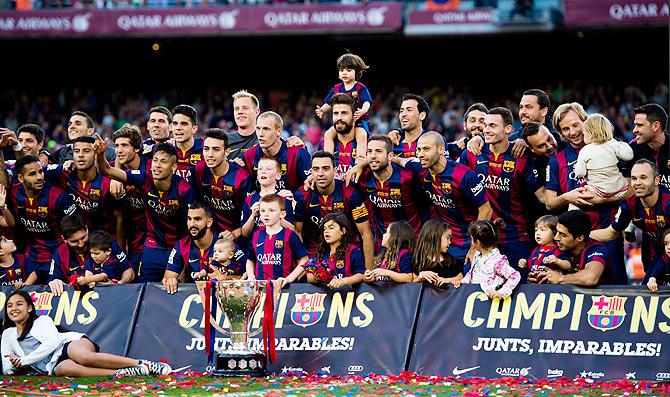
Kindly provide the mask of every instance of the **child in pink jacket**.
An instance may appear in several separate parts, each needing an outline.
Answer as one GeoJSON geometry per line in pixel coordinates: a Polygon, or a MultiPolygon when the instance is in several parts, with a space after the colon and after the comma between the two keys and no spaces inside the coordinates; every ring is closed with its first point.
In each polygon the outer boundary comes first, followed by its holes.
{"type": "Polygon", "coordinates": [[[511,295],[512,291],[518,284],[521,278],[520,273],[510,266],[506,256],[501,254],[496,247],[499,235],[499,228],[503,222],[498,218],[496,222],[486,221],[477,221],[472,223],[468,229],[472,243],[468,259],[471,265],[470,269],[461,281],[463,283],[479,284],[490,299],[500,298],[504,299],[511,295]]]}

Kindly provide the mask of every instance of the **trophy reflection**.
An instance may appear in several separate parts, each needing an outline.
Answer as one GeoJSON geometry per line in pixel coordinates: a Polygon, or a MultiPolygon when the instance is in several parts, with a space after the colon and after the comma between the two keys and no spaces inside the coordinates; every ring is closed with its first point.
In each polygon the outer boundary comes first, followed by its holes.
{"type": "MultiPolygon", "coordinates": [[[[263,326],[251,333],[250,328],[251,321],[261,301],[261,296],[265,294],[268,289],[268,281],[262,280],[228,280],[216,282],[213,294],[213,299],[228,319],[230,326],[230,331],[226,330],[219,326],[213,318],[210,320],[213,327],[221,333],[230,337],[232,342],[232,348],[216,351],[214,359],[215,368],[211,375],[216,377],[229,376],[265,376],[267,371],[266,356],[263,352],[249,349],[249,337],[262,332],[263,326]]],[[[206,299],[205,297],[206,281],[196,281],[199,293],[204,304],[206,299]]]]}

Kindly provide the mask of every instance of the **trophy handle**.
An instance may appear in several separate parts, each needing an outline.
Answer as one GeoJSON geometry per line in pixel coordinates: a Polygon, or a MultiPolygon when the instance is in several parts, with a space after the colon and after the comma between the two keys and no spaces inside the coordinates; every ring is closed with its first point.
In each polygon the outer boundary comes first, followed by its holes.
{"type": "MultiPolygon", "coordinates": [[[[206,287],[206,281],[197,280],[195,283],[197,287],[198,293],[200,297],[204,307],[205,298],[205,294],[204,290],[206,287]]],[[[210,324],[218,331],[225,335],[231,336],[230,332],[224,329],[219,325],[214,317],[210,315],[210,324]]],[[[225,313],[221,313],[224,315],[225,317],[225,313]]]]}
{"type": "MultiPolygon", "coordinates": [[[[217,324],[216,320],[211,316],[210,317],[210,324],[218,331],[227,336],[231,336],[230,332],[226,330],[217,324]]],[[[225,312],[223,315],[225,316],[225,312]]]]}

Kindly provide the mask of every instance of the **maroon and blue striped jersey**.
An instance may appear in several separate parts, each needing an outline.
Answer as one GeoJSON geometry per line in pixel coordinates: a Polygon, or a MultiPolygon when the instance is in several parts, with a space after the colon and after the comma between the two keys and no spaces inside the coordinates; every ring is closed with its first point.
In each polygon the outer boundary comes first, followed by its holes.
{"type": "MultiPolygon", "coordinates": [[[[347,171],[349,171],[355,164],[357,153],[357,146],[355,138],[346,143],[344,143],[336,138],[333,153],[336,159],[337,168],[336,169],[335,179],[342,180],[347,171]]],[[[323,139],[319,145],[318,150],[323,150],[323,139]]]]}
{"type": "MultiPolygon", "coordinates": [[[[339,83],[332,87],[331,89],[324,99],[324,103],[329,103],[331,99],[335,94],[340,93],[345,93],[353,97],[355,104],[355,109],[359,109],[362,107],[363,103],[368,102],[372,103],[372,99],[371,95],[369,91],[365,85],[357,81],[351,89],[347,90],[344,83],[339,83]]],[[[368,113],[365,113],[359,120],[367,120],[369,117],[368,113]]]]}
{"type": "Polygon", "coordinates": [[[330,213],[337,212],[344,212],[354,223],[363,223],[369,220],[369,213],[361,195],[353,185],[346,186],[343,181],[335,180],[335,187],[332,193],[328,195],[322,195],[315,191],[311,190],[306,190],[303,186],[294,193],[295,206],[294,210],[295,222],[303,222],[302,234],[304,244],[310,251],[314,249],[319,240],[320,230],[319,226],[323,217],[330,213]]]}
{"type": "Polygon", "coordinates": [[[192,183],[192,173],[195,166],[200,163],[205,163],[202,156],[203,146],[203,138],[194,138],[194,145],[189,150],[183,151],[179,147],[175,146],[177,153],[177,163],[178,167],[175,173],[187,182],[192,183]]]}
{"type": "Polygon", "coordinates": [[[262,228],[255,232],[252,239],[248,257],[251,261],[255,263],[255,278],[261,280],[272,280],[281,277],[287,277],[296,267],[300,259],[307,256],[307,251],[296,233],[289,229],[283,227],[276,235],[268,235],[266,229],[262,228]]]}
{"type": "Polygon", "coordinates": [[[188,205],[196,201],[196,196],[190,184],[177,175],[173,175],[170,187],[167,191],[162,192],[155,187],[151,173],[147,173],[140,170],[126,170],[127,184],[137,186],[143,194],[146,201],[146,221],[147,225],[145,247],[167,249],[174,246],[180,238],[187,235],[186,220],[188,205]]]}
{"type": "Polygon", "coordinates": [[[121,280],[123,273],[124,272],[131,267],[129,259],[126,254],[118,245],[115,247],[116,242],[113,240],[112,247],[112,252],[108,258],[103,263],[99,264],[94,261],[90,255],[88,256],[84,265],[84,270],[87,270],[91,272],[95,275],[103,273],[106,274],[109,280],[121,280]]]}
{"type": "Polygon", "coordinates": [[[336,274],[337,278],[349,277],[359,273],[361,274],[365,272],[365,262],[363,254],[359,248],[352,244],[347,249],[343,259],[337,259],[335,253],[331,254],[328,250],[322,258],[323,263],[327,265],[333,274],[336,274]]]}
{"type": "Polygon", "coordinates": [[[60,235],[59,226],[60,219],[68,215],[74,214],[77,208],[71,196],[60,188],[45,182],[38,196],[32,199],[27,196],[23,184],[17,184],[12,187],[11,194],[11,202],[18,226],[22,231],[27,241],[26,254],[26,261],[33,264],[45,264],[49,263],[51,255],[58,246],[63,242],[60,235]]]}
{"type": "MultiPolygon", "coordinates": [[[[304,147],[300,146],[287,147],[286,142],[282,141],[281,148],[274,157],[278,160],[281,165],[281,179],[276,183],[279,190],[286,189],[294,191],[304,184],[305,179],[310,175],[311,169],[311,158],[309,153],[304,147]]],[[[246,169],[253,177],[256,181],[259,160],[263,157],[263,152],[259,145],[257,144],[244,152],[243,158],[246,169]]]]}
{"type": "Polygon", "coordinates": [[[214,229],[218,231],[232,231],[239,228],[244,201],[248,193],[253,190],[253,180],[247,171],[234,162],[230,163],[229,168],[225,175],[217,178],[211,172],[203,161],[195,167],[194,187],[198,196],[213,209],[214,223],[214,229]]]}
{"type": "MultiPolygon", "coordinates": [[[[241,223],[245,224],[252,214],[251,207],[256,203],[260,201],[261,197],[260,192],[254,192],[246,197],[242,209],[242,216],[241,223]]],[[[293,209],[293,200],[284,199],[285,206],[285,210],[286,214],[284,218],[288,223],[295,224],[295,219],[293,209]]],[[[260,228],[266,227],[261,223],[260,217],[256,217],[254,224],[254,228],[251,234],[253,237],[253,233],[260,228]]],[[[276,195],[279,191],[277,189],[276,195]]]]}
{"type": "Polygon", "coordinates": [[[97,172],[94,178],[90,181],[83,181],[76,177],[76,173],[64,169],[62,165],[54,164],[46,167],[45,173],[45,177],[53,184],[60,187],[68,193],[77,206],[78,212],[83,218],[90,231],[101,230],[106,231],[112,235],[115,235],[116,229],[116,218],[113,211],[123,209],[123,201],[115,198],[110,191],[110,187],[111,179],[103,176],[97,172]]]}
{"type": "Polygon", "coordinates": [[[380,250],[382,237],[388,227],[392,222],[404,220],[410,223],[415,234],[418,235],[424,221],[429,216],[429,212],[424,209],[419,208],[419,204],[422,200],[426,200],[423,188],[419,177],[413,172],[395,164],[391,164],[393,170],[391,176],[385,181],[379,181],[368,167],[360,177],[358,183],[364,196],[373,220],[373,233],[375,237],[376,251],[380,250]]]}
{"type": "Polygon", "coordinates": [[[659,171],[661,179],[660,183],[668,189],[670,190],[670,134],[666,132],[665,134],[665,140],[661,147],[654,151],[648,144],[638,144],[637,137],[630,141],[630,145],[634,154],[632,160],[624,163],[624,167],[620,168],[624,177],[630,178],[630,173],[633,166],[637,161],[643,158],[655,163],[659,171]]]}
{"type": "Polygon", "coordinates": [[[29,274],[27,273],[24,259],[24,255],[16,252],[11,254],[14,260],[13,264],[7,267],[0,266],[0,285],[5,286],[9,285],[13,285],[17,281],[21,281],[25,282],[29,274]]]}
{"type": "Polygon", "coordinates": [[[206,270],[209,272],[209,266],[214,250],[214,245],[218,239],[216,233],[212,239],[211,244],[207,248],[203,250],[198,247],[193,239],[190,235],[179,240],[172,250],[168,259],[167,270],[180,274],[184,271],[188,280],[191,280],[190,273],[206,270]]]}
{"type": "MultiPolygon", "coordinates": [[[[86,262],[89,257],[88,253],[79,254],[74,248],[69,246],[67,242],[63,242],[52,255],[49,272],[49,281],[59,279],[68,284],[75,277],[80,276],[84,276],[84,271],[86,262]]],[[[111,256],[118,258],[125,258],[126,256],[124,252],[115,240],[112,240],[112,251],[111,256]]]]}
{"type": "Polygon", "coordinates": [[[664,243],[662,239],[662,233],[664,229],[670,225],[670,191],[661,184],[659,187],[659,196],[655,205],[649,208],[645,208],[640,199],[634,196],[630,197],[621,203],[619,209],[611,226],[615,230],[620,232],[625,230],[631,222],[642,231],[642,261],[647,271],[650,264],[664,255],[664,243]]]}
{"type": "Polygon", "coordinates": [[[468,167],[447,158],[446,168],[439,174],[433,175],[428,168],[423,170],[418,160],[408,162],[405,167],[420,176],[423,186],[433,205],[432,217],[447,223],[452,231],[452,245],[466,246],[470,244],[468,229],[469,224],[477,220],[479,207],[485,204],[488,200],[485,190],[478,176],[468,167]]]}
{"type": "Polygon", "coordinates": [[[537,272],[540,267],[546,267],[551,268],[556,270],[560,270],[552,264],[548,264],[543,262],[545,258],[552,255],[560,259],[565,260],[569,260],[569,258],[566,254],[559,250],[557,244],[550,244],[548,245],[540,245],[536,247],[532,252],[529,258],[527,267],[530,272],[537,272]]]}
{"type": "Polygon", "coordinates": [[[502,218],[505,224],[498,241],[502,244],[521,241],[530,241],[529,230],[527,196],[533,194],[540,187],[532,171],[527,165],[528,159],[527,154],[516,159],[512,154],[512,144],[504,153],[496,154],[490,150],[490,145],[485,144],[480,155],[477,156],[468,151],[463,152],[460,162],[474,170],[480,180],[486,192],[486,196],[492,208],[492,219],[502,218]]]}
{"type": "MultiPolygon", "coordinates": [[[[146,234],[147,221],[146,220],[147,212],[145,195],[138,186],[128,185],[125,186],[126,195],[125,193],[124,225],[129,252],[134,256],[143,252],[143,246],[146,234]]],[[[146,174],[150,173],[151,160],[140,155],[140,165],[137,169],[146,174]]]]}
{"type": "Polygon", "coordinates": [[[583,270],[586,264],[592,262],[596,262],[600,263],[604,266],[604,270],[598,282],[599,285],[607,284],[611,284],[612,278],[611,267],[608,258],[608,249],[602,244],[594,240],[587,238],[585,241],[585,246],[578,259],[577,266],[577,270],[583,270]]]}

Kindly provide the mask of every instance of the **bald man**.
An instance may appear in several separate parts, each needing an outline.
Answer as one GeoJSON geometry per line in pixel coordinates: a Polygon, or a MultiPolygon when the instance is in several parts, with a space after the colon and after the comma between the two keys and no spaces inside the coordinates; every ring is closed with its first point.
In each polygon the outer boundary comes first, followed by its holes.
{"type": "Polygon", "coordinates": [[[399,159],[400,164],[418,175],[434,206],[432,217],[446,222],[452,230],[452,243],[448,251],[458,262],[463,263],[470,246],[470,240],[467,230],[469,224],[476,220],[486,220],[490,219],[492,211],[483,186],[476,174],[468,167],[458,163],[446,157],[446,150],[443,137],[435,131],[430,131],[421,136],[418,140],[416,148],[417,160],[399,159]]]}

